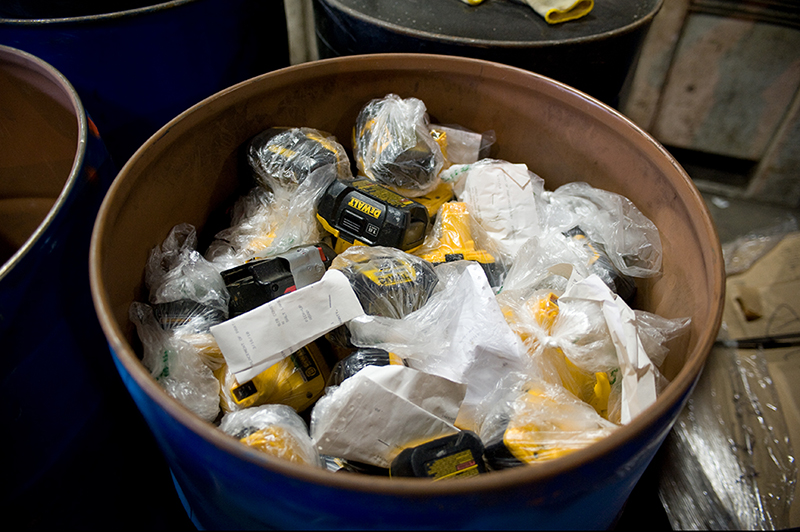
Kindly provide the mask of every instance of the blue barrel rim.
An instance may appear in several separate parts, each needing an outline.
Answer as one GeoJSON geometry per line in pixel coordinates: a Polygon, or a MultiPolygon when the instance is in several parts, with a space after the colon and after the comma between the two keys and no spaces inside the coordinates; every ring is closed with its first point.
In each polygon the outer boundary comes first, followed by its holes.
{"type": "Polygon", "coordinates": [[[336,7],[348,15],[364,23],[370,24],[398,34],[418,39],[423,38],[434,42],[471,47],[489,47],[503,49],[528,49],[533,50],[550,48],[556,46],[582,45],[625,35],[650,25],[653,19],[661,9],[665,0],[659,0],[651,11],[641,18],[636,20],[629,24],[609,31],[587,36],[557,40],[527,41],[511,41],[468,38],[442,35],[420,30],[412,32],[408,28],[370,16],[340,4],[335,0],[324,0],[337,4],[336,7]]]}
{"type": "Polygon", "coordinates": [[[173,0],[166,2],[159,2],[152,5],[115,12],[71,17],[51,18],[22,19],[0,18],[0,25],[5,24],[17,26],[35,26],[82,23],[104,22],[110,20],[141,15],[176,7],[185,4],[195,3],[202,0],[173,0]]]}
{"type": "MultiPolygon", "coordinates": [[[[306,483],[353,492],[366,492],[392,496],[443,496],[511,489],[519,485],[550,481],[563,474],[598,462],[629,442],[645,436],[652,429],[651,424],[665,418],[677,404],[681,410],[699,378],[722,321],[723,306],[721,299],[710,321],[710,327],[704,330],[693,350],[700,355],[686,360],[678,373],[661,393],[657,401],[627,424],[623,425],[603,439],[567,455],[534,466],[520,467],[444,483],[418,478],[385,478],[368,475],[339,475],[323,469],[291,463],[247,447],[193,413],[166,392],[150,374],[116,322],[104,288],[100,249],[106,219],[118,190],[125,186],[124,179],[115,179],[106,195],[98,212],[90,244],[90,283],[95,307],[113,357],[142,391],[172,418],[209,444],[257,467],[306,483]]],[[[716,228],[698,190],[682,166],[657,140],[615,109],[591,96],[554,79],[520,68],[481,59],[433,54],[411,53],[383,53],[337,57],[298,64],[260,75],[232,86],[206,98],[175,117],[147,140],[124,165],[117,177],[122,177],[143,153],[169,136],[185,134],[197,122],[202,122],[202,110],[217,101],[252,84],[275,77],[301,78],[308,69],[332,74],[365,66],[373,67],[387,58],[404,60],[403,70],[436,70],[436,64],[456,62],[482,71],[504,71],[509,76],[536,78],[558,91],[562,99],[582,108],[600,107],[620,128],[632,130],[648,150],[658,153],[664,163],[672,167],[683,182],[689,185],[683,192],[700,208],[696,214],[699,229],[716,238],[716,228]]],[[[724,294],[725,277],[722,260],[717,260],[708,270],[716,270],[717,292],[724,294]]],[[[718,258],[723,257],[719,240],[712,238],[710,242],[718,258]]],[[[676,421],[674,417],[664,429],[664,436],[676,421]]],[[[401,68],[396,62],[386,67],[396,70],[401,68]]]]}
{"type": "Polygon", "coordinates": [[[8,46],[0,45],[0,59],[23,59],[40,67],[42,72],[50,76],[53,82],[62,89],[72,104],[78,123],[78,140],[76,148],[76,155],[68,177],[58,197],[44,219],[22,245],[4,264],[0,265],[0,283],[9,273],[32,249],[44,233],[52,224],[54,219],[63,207],[80,176],[85,157],[88,135],[88,122],[86,112],[76,91],[72,85],[63,74],[45,61],[27,52],[8,46]]]}

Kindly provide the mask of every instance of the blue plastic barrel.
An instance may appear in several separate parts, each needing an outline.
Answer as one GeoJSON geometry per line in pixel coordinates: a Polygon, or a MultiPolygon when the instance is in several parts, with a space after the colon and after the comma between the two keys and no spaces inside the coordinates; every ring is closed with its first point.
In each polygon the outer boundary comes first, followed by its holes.
{"type": "Polygon", "coordinates": [[[286,23],[282,0],[176,0],[165,2],[139,0],[2,2],[0,6],[0,43],[27,51],[49,62],[71,81],[96,123],[117,166],[121,167],[133,152],[159,128],[175,116],[200,100],[242,80],[289,64],[286,23]]]}
{"type": "Polygon", "coordinates": [[[90,295],[88,273],[88,248],[93,222],[101,202],[117,172],[106,149],[74,88],[62,74],[39,58],[17,49],[0,46],[0,262],[0,339],[3,355],[0,370],[0,402],[4,410],[4,446],[7,458],[3,468],[4,503],[13,503],[43,481],[51,470],[69,458],[78,447],[84,445],[87,431],[104,421],[104,404],[119,386],[111,367],[103,355],[103,340],[90,295]]]}
{"type": "MultiPolygon", "coordinates": [[[[514,67],[476,59],[428,54],[376,54],[335,58],[297,65],[253,78],[206,99],[175,118],[144,144],[121,170],[98,213],[90,251],[90,279],[97,312],[118,371],[161,448],[187,512],[196,526],[211,529],[600,529],[612,526],[640,477],[662,443],[696,383],[721,323],[724,288],[723,260],[715,228],[701,196],[681,166],[653,138],[610,107],[557,81],[514,67]],[[142,276],[149,252],[179,223],[194,224],[202,238],[216,233],[217,214],[233,204],[249,176],[238,173],[237,154],[247,139],[271,126],[307,126],[333,133],[348,149],[357,114],[367,101],[391,93],[420,98],[439,123],[458,124],[475,131],[496,130],[491,157],[529,165],[553,189],[576,179],[628,196],[660,229],[663,246],[663,275],[640,282],[636,306],[668,318],[692,316],[691,330],[684,346],[671,352],[661,370],[671,382],[652,406],[603,440],[550,462],[442,482],[332,472],[284,461],[247,447],[196,415],[166,393],[141,362],[142,347],[127,313],[131,303],[148,299],[142,276]],[[191,172],[180,171],[196,161],[191,172]]],[[[130,482],[147,482],[137,474],[130,482]]]]}

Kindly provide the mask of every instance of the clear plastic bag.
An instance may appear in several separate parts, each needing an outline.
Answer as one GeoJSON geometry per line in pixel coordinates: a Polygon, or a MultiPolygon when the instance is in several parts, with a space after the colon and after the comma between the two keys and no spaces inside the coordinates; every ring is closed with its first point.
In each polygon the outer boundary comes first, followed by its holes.
{"type": "Polygon", "coordinates": [[[173,228],[161,246],[154,247],[149,255],[145,273],[145,283],[149,290],[150,305],[134,301],[129,310],[129,316],[135,325],[144,348],[143,363],[168,393],[205,420],[213,421],[219,413],[219,384],[212,372],[225,362],[208,328],[227,319],[229,295],[219,272],[196,251],[197,239],[195,228],[188,224],[179,224],[173,228]]]}
{"type": "Polygon", "coordinates": [[[196,249],[198,241],[195,228],[189,224],[179,224],[172,229],[162,244],[153,248],[148,257],[145,274],[145,283],[149,291],[149,301],[154,304],[166,303],[187,299],[219,310],[227,317],[229,296],[219,271],[205,259],[196,249]]]}
{"type": "Polygon", "coordinates": [[[634,308],[638,333],[644,347],[650,359],[657,367],[661,366],[670,350],[668,346],[671,341],[687,334],[691,323],[691,318],[687,317],[683,318],[668,319],[653,313],[634,308]]]}
{"type": "Polygon", "coordinates": [[[511,373],[498,383],[497,387],[480,405],[480,424],[478,433],[485,446],[485,457],[489,466],[495,470],[540,462],[557,458],[585,447],[608,436],[617,428],[615,424],[599,416],[593,408],[576,398],[562,387],[530,378],[526,375],[511,373]]]}
{"type": "Polygon", "coordinates": [[[498,299],[511,326],[524,342],[532,359],[539,367],[545,380],[554,385],[562,386],[576,397],[593,407],[601,417],[619,422],[621,390],[620,366],[615,347],[607,327],[601,304],[595,301],[577,300],[560,301],[554,292],[538,291],[530,297],[520,296],[512,292],[503,292],[498,299]]]}
{"type": "Polygon", "coordinates": [[[315,170],[302,181],[291,194],[281,193],[272,194],[258,186],[237,201],[231,227],[217,233],[205,256],[221,271],[235,267],[248,261],[271,257],[285,252],[292,248],[320,242],[323,234],[316,218],[316,206],[326,189],[337,178],[334,165],[326,165],[315,170]]]}
{"type": "Polygon", "coordinates": [[[405,361],[393,353],[388,352],[382,349],[362,348],[355,351],[343,359],[338,361],[334,366],[328,381],[328,386],[339,386],[343,381],[352,376],[365,367],[369,366],[402,365],[406,365],[405,361]]]}
{"type": "Polygon", "coordinates": [[[332,166],[337,177],[343,180],[351,177],[350,164],[346,151],[337,141],[335,137],[322,131],[310,128],[270,128],[255,136],[248,145],[247,158],[255,179],[259,184],[277,195],[293,194],[298,187],[308,176],[321,167],[332,166]]]}
{"type": "Polygon", "coordinates": [[[370,100],[360,111],[354,129],[354,154],[359,171],[369,179],[389,187],[407,197],[423,196],[439,186],[439,174],[445,162],[440,148],[429,132],[429,120],[424,102],[415,98],[401,99],[397,94],[389,94],[382,98],[370,100]]]}
{"type": "Polygon", "coordinates": [[[502,287],[503,291],[526,291],[531,292],[541,289],[547,289],[555,291],[563,291],[566,287],[567,280],[574,269],[582,278],[589,275],[588,263],[590,259],[588,251],[582,246],[577,245],[562,233],[556,231],[537,237],[529,239],[520,250],[511,265],[506,276],[502,287]]]}
{"type": "Polygon", "coordinates": [[[630,200],[621,195],[594,187],[584,182],[567,183],[552,192],[545,192],[544,197],[547,204],[544,210],[544,226],[546,231],[566,232],[578,226],[591,242],[602,245],[610,260],[621,273],[633,277],[652,277],[658,275],[661,269],[662,247],[658,230],[651,220],[644,216],[630,200]]]}
{"type": "Polygon", "coordinates": [[[440,207],[434,224],[421,247],[414,251],[415,255],[435,265],[461,260],[473,261],[481,266],[491,287],[497,289],[502,286],[506,271],[510,260],[488,235],[474,218],[468,205],[462,202],[447,202],[440,207]]]}
{"type": "Polygon", "coordinates": [[[540,235],[541,231],[539,213],[543,208],[544,180],[532,172],[523,164],[513,164],[505,161],[492,159],[483,159],[472,164],[456,165],[442,172],[440,177],[443,181],[453,183],[457,200],[468,204],[471,213],[487,234],[505,254],[513,258],[528,239],[540,235]]]}
{"type": "Polygon", "coordinates": [[[409,367],[443,377],[453,381],[466,384],[467,390],[457,423],[458,428],[472,430],[472,409],[495,385],[498,380],[510,370],[524,372],[534,369],[522,343],[507,324],[483,271],[476,263],[464,261],[441,264],[435,268],[441,288],[435,292],[423,307],[400,320],[373,316],[357,318],[348,323],[353,344],[364,347],[376,347],[395,353],[407,361],[409,367]]]}
{"type": "Polygon", "coordinates": [[[274,194],[260,186],[252,188],[247,194],[240,197],[233,205],[230,226],[216,234],[214,239],[205,253],[205,257],[214,264],[221,271],[238,265],[244,262],[269,248],[274,240],[277,229],[277,223],[280,219],[274,202],[274,194]]]}
{"type": "Polygon", "coordinates": [[[272,456],[298,464],[303,464],[322,468],[323,463],[309,434],[305,421],[293,410],[288,406],[270,404],[225,414],[220,423],[220,429],[246,445],[272,456]]]}
{"type": "Polygon", "coordinates": [[[129,309],[129,317],[135,325],[144,349],[142,362],[150,370],[151,374],[167,393],[204,420],[211,422],[215,420],[219,412],[219,383],[210,369],[198,353],[196,348],[168,330],[164,330],[156,319],[150,306],[140,302],[133,302],[129,309]]]}
{"type": "Polygon", "coordinates": [[[209,331],[210,327],[225,320],[225,313],[216,308],[211,307],[186,299],[176,301],[154,304],[152,310],[157,322],[162,329],[169,332],[176,338],[190,345],[201,359],[212,371],[224,365],[224,358],[216,341],[209,331]]]}
{"type": "Polygon", "coordinates": [[[428,127],[431,135],[439,145],[444,158],[444,169],[448,168],[453,165],[470,164],[487,157],[491,146],[496,140],[496,136],[493,130],[477,133],[461,126],[456,125],[430,124],[428,127]]]}
{"type": "Polygon", "coordinates": [[[424,260],[394,248],[382,247],[352,246],[336,257],[331,264],[331,268],[342,271],[348,279],[365,312],[370,315],[394,318],[401,318],[416,310],[426,303],[438,283],[438,279],[431,264],[424,260]]]}
{"type": "Polygon", "coordinates": [[[572,279],[561,295],[545,290],[502,291],[498,298],[507,320],[526,345],[529,354],[538,365],[547,382],[561,385],[577,397],[594,407],[599,415],[616,423],[624,422],[650,404],[667,382],[657,368],[667,355],[670,341],[686,333],[690,318],[668,319],[643,311],[634,311],[613,295],[595,274],[583,280],[572,279]]]}

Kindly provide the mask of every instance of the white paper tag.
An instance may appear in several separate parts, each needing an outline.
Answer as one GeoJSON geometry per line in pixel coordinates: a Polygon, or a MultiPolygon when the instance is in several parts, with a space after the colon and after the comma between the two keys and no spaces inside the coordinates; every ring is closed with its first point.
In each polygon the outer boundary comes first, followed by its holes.
{"type": "Polygon", "coordinates": [[[280,297],[252,310],[210,328],[232,373],[240,383],[246,382],[300,348],[354,318],[365,314],[345,275],[337,270],[328,270],[320,281],[280,297]]]}
{"type": "Polygon", "coordinates": [[[312,413],[311,434],[320,453],[388,468],[395,457],[407,446],[457,433],[458,429],[453,424],[466,391],[466,385],[399,365],[367,366],[329,392],[316,404],[312,413]]]}

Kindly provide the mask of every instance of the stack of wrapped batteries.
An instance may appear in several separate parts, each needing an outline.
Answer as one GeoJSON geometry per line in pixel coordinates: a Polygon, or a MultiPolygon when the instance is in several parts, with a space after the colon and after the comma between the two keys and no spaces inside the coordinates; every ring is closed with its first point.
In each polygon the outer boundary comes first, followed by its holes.
{"type": "Polygon", "coordinates": [[[330,134],[308,127],[271,127],[241,146],[247,163],[240,178],[251,187],[230,209],[230,222],[201,254],[194,226],[179,224],[149,255],[145,276],[150,301],[133,303],[129,311],[144,347],[143,362],[166,391],[187,408],[241,442],[278,458],[338,472],[439,479],[477,475],[557,458],[602,439],[653,403],[667,382],[658,369],[671,349],[688,332],[689,318],[669,319],[634,308],[638,280],[660,274],[662,248],[657,228],[627,198],[577,180],[552,191],[526,165],[488,157],[496,140],[493,131],[475,132],[456,124],[432,124],[423,101],[391,95],[365,103],[353,127],[352,155],[330,134]]]}

